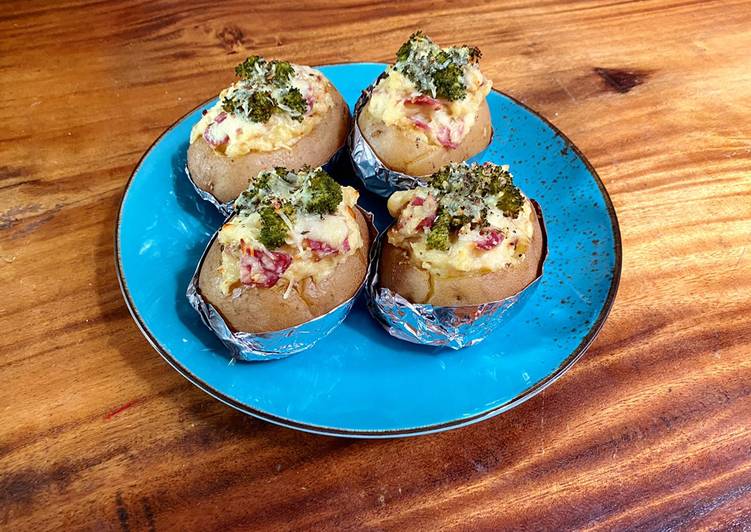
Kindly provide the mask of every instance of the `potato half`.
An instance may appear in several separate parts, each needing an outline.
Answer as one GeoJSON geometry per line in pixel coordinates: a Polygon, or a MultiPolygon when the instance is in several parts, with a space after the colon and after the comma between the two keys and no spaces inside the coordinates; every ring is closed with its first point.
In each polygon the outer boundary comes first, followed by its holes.
{"type": "Polygon", "coordinates": [[[216,238],[213,242],[201,267],[199,277],[198,288],[203,297],[219,311],[233,331],[256,333],[277,331],[298,325],[325,314],[354,295],[366,275],[370,240],[368,224],[359,209],[354,210],[364,245],[340,263],[331,275],[317,285],[310,279],[306,279],[292,290],[287,299],[283,297],[287,287],[287,283],[281,282],[270,288],[257,288],[245,287],[239,296],[224,295],[221,289],[221,277],[219,273],[221,262],[221,247],[216,238]]]}
{"type": "Polygon", "coordinates": [[[459,145],[453,150],[442,146],[428,143],[424,134],[416,129],[410,131],[388,126],[380,120],[375,120],[368,112],[360,112],[358,120],[358,125],[364,138],[374,151],[383,164],[392,170],[414,176],[426,176],[434,173],[447,164],[453,162],[461,162],[475,155],[487,147],[492,137],[492,126],[487,100],[483,101],[477,112],[474,125],[459,145]]]}
{"type": "Polygon", "coordinates": [[[379,268],[380,286],[392,290],[411,302],[441,306],[452,306],[475,305],[501,300],[514,295],[530,284],[538,275],[544,251],[544,234],[537,213],[533,210],[534,235],[530,246],[522,262],[508,269],[481,274],[447,277],[438,276],[413,264],[406,251],[385,242],[381,254],[379,268]]]}
{"type": "Polygon", "coordinates": [[[224,203],[235,200],[247,187],[250,178],[256,176],[259,172],[281,166],[291,169],[298,169],[306,165],[317,167],[326,164],[344,143],[349,130],[350,122],[349,108],[338,91],[331,85],[329,89],[332,96],[334,104],[311,131],[289,149],[280,149],[269,152],[250,152],[242,156],[232,158],[218,153],[212,149],[202,136],[197,139],[188,147],[187,164],[192,180],[199,188],[212,194],[219,202],[224,203]]]}

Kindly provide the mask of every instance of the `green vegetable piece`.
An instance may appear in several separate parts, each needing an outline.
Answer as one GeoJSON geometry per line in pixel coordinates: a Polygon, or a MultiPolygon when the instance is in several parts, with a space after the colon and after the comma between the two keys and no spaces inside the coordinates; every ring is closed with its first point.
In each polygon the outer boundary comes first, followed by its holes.
{"type": "Polygon", "coordinates": [[[302,93],[296,88],[291,88],[283,97],[281,101],[281,105],[291,111],[291,116],[297,120],[302,120],[302,116],[308,111],[308,107],[307,102],[302,95],[302,93]]]}
{"type": "Polygon", "coordinates": [[[287,84],[291,78],[294,72],[292,65],[288,62],[284,61],[272,61],[273,71],[274,84],[281,87],[287,84]]]}
{"type": "Polygon", "coordinates": [[[455,101],[466,97],[466,86],[463,80],[463,73],[461,68],[454,63],[450,63],[444,68],[437,70],[433,76],[433,80],[436,88],[436,96],[451,101],[455,101]]]}
{"type": "Polygon", "coordinates": [[[285,242],[288,232],[288,228],[283,219],[280,217],[272,206],[268,205],[261,208],[259,212],[261,219],[261,228],[259,236],[259,240],[267,249],[272,250],[282,246],[285,242]]]}
{"type": "Polygon", "coordinates": [[[235,72],[238,77],[242,79],[248,79],[254,75],[255,71],[255,66],[258,64],[262,65],[265,64],[265,60],[262,57],[255,55],[247,57],[244,62],[236,66],[235,72]]]}
{"type": "Polygon", "coordinates": [[[517,187],[509,180],[503,187],[503,195],[498,198],[497,206],[504,214],[506,216],[513,218],[518,217],[524,202],[520,189],[517,187]]]}
{"type": "Polygon", "coordinates": [[[447,251],[449,248],[449,236],[451,220],[451,216],[443,211],[440,211],[435,221],[428,234],[426,243],[428,249],[434,249],[443,251],[447,251]]]}
{"type": "Polygon", "coordinates": [[[334,213],[341,202],[343,198],[341,187],[329,174],[322,170],[318,170],[310,179],[308,186],[308,196],[305,205],[306,212],[322,215],[334,213]]]}
{"type": "Polygon", "coordinates": [[[405,43],[403,43],[397,52],[396,57],[397,61],[401,62],[406,61],[409,57],[412,51],[412,46],[414,42],[419,39],[427,39],[427,38],[422,31],[415,31],[409,38],[405,43]]]}
{"type": "Polygon", "coordinates": [[[265,91],[263,92],[255,92],[249,95],[247,102],[247,115],[250,120],[254,122],[265,123],[271,116],[276,106],[276,104],[270,93],[265,91]]]}
{"type": "Polygon", "coordinates": [[[236,100],[225,96],[222,100],[222,108],[225,112],[230,113],[235,113],[238,109],[236,100]]]}

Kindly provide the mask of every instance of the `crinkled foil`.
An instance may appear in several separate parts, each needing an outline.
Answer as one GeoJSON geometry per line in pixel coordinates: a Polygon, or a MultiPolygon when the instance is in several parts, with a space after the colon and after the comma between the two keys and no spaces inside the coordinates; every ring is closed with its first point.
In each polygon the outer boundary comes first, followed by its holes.
{"type": "MultiPolygon", "coordinates": [[[[226,216],[232,213],[233,209],[234,200],[222,204],[214,195],[200,188],[194,181],[191,176],[189,169],[186,164],[185,172],[189,182],[199,197],[210,203],[224,215],[226,216]]],[[[340,162],[347,152],[346,144],[340,147],[322,167],[325,171],[332,175],[336,176],[336,167],[340,162]]]]}
{"type": "Polygon", "coordinates": [[[547,236],[540,207],[536,202],[532,201],[534,207],[540,220],[543,240],[543,249],[537,276],[533,281],[518,293],[503,300],[477,305],[451,307],[412,303],[390,289],[379,287],[378,264],[381,249],[387,237],[388,230],[383,232],[371,248],[371,271],[366,287],[366,293],[370,312],[392,336],[409,342],[427,345],[448,347],[456,350],[479,343],[483,340],[500,324],[503,316],[510,307],[529,296],[542,275],[544,262],[547,255],[547,236]]]}
{"type": "Polygon", "coordinates": [[[389,169],[383,163],[363,136],[358,123],[359,114],[369,99],[373,88],[384,75],[383,73],[375,82],[364,90],[356,103],[353,115],[353,125],[347,140],[353,171],[362,182],[368,190],[383,197],[388,198],[394,191],[410,189],[421,186],[426,186],[428,176],[413,176],[389,169]]]}
{"type": "Polygon", "coordinates": [[[368,190],[381,196],[387,198],[395,191],[414,188],[420,186],[426,186],[425,178],[412,176],[389,169],[381,161],[368,143],[363,137],[358,124],[358,118],[362,109],[369,99],[373,88],[381,78],[380,76],[373,84],[364,90],[356,103],[353,115],[353,124],[347,141],[354,173],[363,183],[368,190]]]}
{"type": "MultiPolygon", "coordinates": [[[[231,353],[232,358],[244,361],[262,361],[283,358],[310,348],[340,325],[349,313],[371,272],[371,261],[364,279],[353,296],[325,314],[302,324],[282,330],[263,333],[253,333],[233,331],[216,308],[203,297],[198,287],[200,269],[211,246],[218,235],[218,230],[209,241],[186,291],[186,296],[191,305],[199,314],[204,324],[217,335],[231,353]]],[[[373,214],[360,208],[368,223],[372,242],[377,233],[373,221],[373,214]]]]}

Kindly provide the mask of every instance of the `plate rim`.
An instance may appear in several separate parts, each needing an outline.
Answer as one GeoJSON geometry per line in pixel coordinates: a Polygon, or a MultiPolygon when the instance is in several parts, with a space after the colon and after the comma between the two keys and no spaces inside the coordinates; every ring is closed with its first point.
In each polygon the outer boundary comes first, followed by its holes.
{"type": "MultiPolygon", "coordinates": [[[[369,429],[343,429],[301,422],[278,416],[250,406],[227,396],[198,377],[176,359],[172,354],[150,331],[141,317],[132,299],[122,270],[120,237],[121,219],[124,203],[135,175],[140,171],[145,159],[159,142],[187,117],[216,97],[212,97],[194,107],[176,120],[157,137],[143,153],[124,186],[115,218],[114,245],[114,261],[119,286],[129,312],[140,331],[155,351],[174,369],[192,384],[217,400],[243,413],[276,425],[318,435],[366,439],[394,438],[425,435],[467,426],[490,418],[512,409],[535,396],[563,376],[586,352],[600,332],[614,304],[620,282],[622,267],[622,243],[620,229],[615,208],[605,186],[596,170],[579,148],[556,126],[543,115],[507,93],[494,88],[492,90],[540,119],[579,157],[593,177],[602,195],[613,232],[615,259],[611,284],[601,311],[589,330],[575,349],[549,375],[506,402],[472,416],[440,423],[402,429],[373,430],[369,429]]],[[[388,66],[384,63],[355,61],[318,65],[313,68],[354,65],[388,66]]]]}

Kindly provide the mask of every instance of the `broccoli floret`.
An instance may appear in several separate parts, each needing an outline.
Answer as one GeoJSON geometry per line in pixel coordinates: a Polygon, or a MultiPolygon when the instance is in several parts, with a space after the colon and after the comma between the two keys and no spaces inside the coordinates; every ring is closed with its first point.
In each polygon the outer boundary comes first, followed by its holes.
{"type": "Polygon", "coordinates": [[[443,251],[447,251],[449,248],[449,228],[450,230],[451,217],[442,211],[439,214],[429,232],[427,238],[427,249],[435,249],[443,251]]]}
{"type": "Polygon", "coordinates": [[[446,165],[430,177],[430,185],[437,189],[446,190],[448,189],[448,185],[450,181],[451,167],[450,165],[446,165]]]}
{"type": "Polygon", "coordinates": [[[305,208],[307,212],[322,215],[334,213],[341,202],[343,197],[341,187],[329,174],[322,170],[318,170],[309,180],[305,208]]]}
{"type": "Polygon", "coordinates": [[[413,44],[415,40],[422,39],[427,39],[427,38],[422,31],[415,31],[409,38],[406,42],[402,44],[398,51],[397,50],[396,58],[398,62],[402,62],[406,61],[409,57],[412,50],[413,44]]]}
{"type": "Polygon", "coordinates": [[[269,92],[254,92],[248,97],[247,104],[247,116],[251,121],[263,123],[267,121],[271,116],[276,106],[276,104],[269,92]]]}
{"type": "Polygon", "coordinates": [[[237,104],[238,104],[237,100],[229,97],[224,97],[222,100],[222,108],[225,112],[229,113],[233,113],[238,110],[237,104]]]}
{"type": "Polygon", "coordinates": [[[307,103],[302,94],[297,88],[291,88],[283,97],[281,101],[281,105],[290,110],[292,118],[298,120],[302,120],[302,116],[308,111],[307,103]]]}
{"type": "Polygon", "coordinates": [[[503,194],[498,198],[497,207],[505,214],[503,215],[513,218],[517,218],[524,203],[523,197],[519,188],[509,181],[503,186],[503,194]]]}
{"type": "Polygon", "coordinates": [[[268,205],[262,208],[259,212],[261,219],[261,227],[259,237],[260,242],[270,250],[277,248],[284,244],[288,233],[288,228],[283,219],[277,213],[272,206],[268,205]]]}
{"type": "Polygon", "coordinates": [[[241,79],[247,79],[253,76],[255,70],[255,66],[258,64],[264,65],[265,60],[259,56],[254,55],[248,57],[244,62],[236,66],[235,71],[236,75],[241,79]]]}
{"type": "Polygon", "coordinates": [[[288,62],[284,61],[272,61],[271,64],[273,67],[273,72],[274,84],[278,86],[283,86],[287,84],[292,76],[294,72],[292,65],[288,62]]]}
{"type": "Polygon", "coordinates": [[[460,67],[453,63],[449,63],[447,66],[436,71],[433,76],[433,80],[436,88],[436,96],[451,101],[462,99],[466,94],[466,87],[463,81],[463,73],[460,67]]]}

